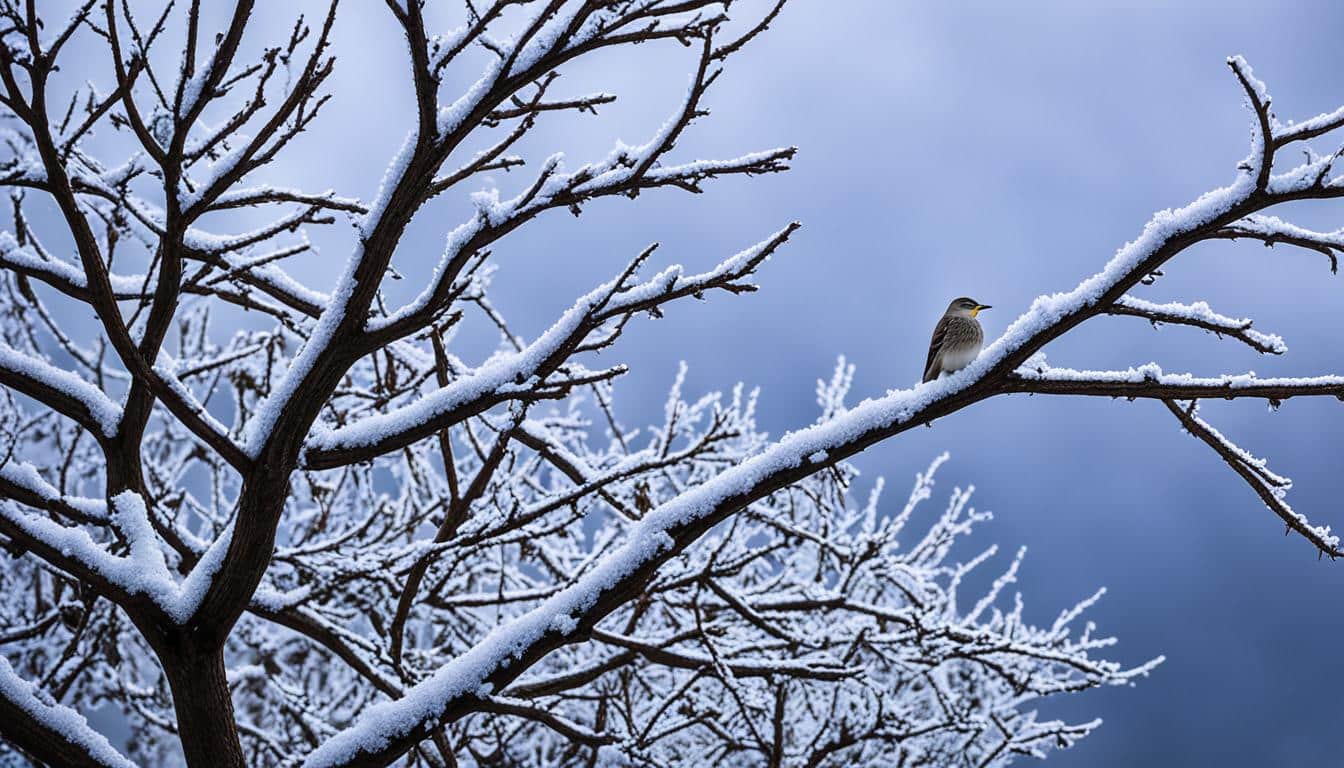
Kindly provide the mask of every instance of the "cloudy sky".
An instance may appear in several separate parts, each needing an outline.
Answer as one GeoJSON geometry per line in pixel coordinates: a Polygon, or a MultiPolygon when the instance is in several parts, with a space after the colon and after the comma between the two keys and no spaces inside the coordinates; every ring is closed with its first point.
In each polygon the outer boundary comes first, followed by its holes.
{"type": "MultiPolygon", "coordinates": [[[[1248,145],[1249,118],[1224,59],[1241,52],[1269,85],[1280,118],[1305,118],[1344,104],[1343,8],[1334,3],[932,2],[794,0],[768,34],[739,56],[707,97],[714,114],[690,129],[674,158],[719,157],[782,145],[800,147],[795,169],[784,176],[716,182],[700,197],[669,191],[590,206],[579,220],[558,212],[499,246],[496,303],[529,336],[652,240],[663,243],[658,257],[702,269],[796,218],[805,226],[761,274],[761,293],[672,308],[664,320],[638,323],[612,357],[634,367],[622,385],[621,413],[629,425],[654,421],[679,360],[690,364],[689,393],[745,382],[763,386],[763,419],[774,434],[814,420],[813,387],[842,353],[857,366],[856,399],[916,382],[932,325],[951,298],[965,293],[995,307],[982,316],[992,338],[1040,294],[1066,290],[1095,271],[1159,209],[1178,206],[1230,180],[1248,145]]],[[[976,485],[978,504],[997,514],[977,543],[1030,548],[1019,582],[1031,616],[1042,622],[1103,584],[1110,590],[1091,616],[1120,640],[1115,656],[1133,664],[1163,653],[1169,661],[1134,688],[1089,693],[1045,708],[1075,720],[1102,716],[1107,724],[1075,750],[1051,758],[1059,766],[1327,764],[1344,721],[1339,685],[1344,564],[1321,562],[1301,539],[1284,537],[1275,518],[1216,456],[1182,432],[1159,404],[1016,397],[987,402],[871,450],[858,463],[870,477],[883,474],[901,487],[940,450],[953,454],[941,482],[976,485]]],[[[1225,314],[1254,317],[1260,329],[1284,335],[1290,353],[1274,359],[1191,329],[1155,329],[1133,318],[1100,318],[1047,349],[1058,366],[1122,368],[1156,359],[1167,370],[1295,375],[1344,371],[1344,283],[1317,254],[1223,242],[1186,252],[1143,298],[1208,302],[1225,314]]],[[[382,2],[348,0],[336,29],[335,98],[323,120],[278,165],[273,176],[287,184],[369,198],[413,118],[404,55],[382,2]]],[[[610,55],[565,72],[555,93],[613,92],[620,100],[599,115],[546,119],[522,149],[534,162],[557,150],[576,163],[604,156],[617,139],[640,144],[674,111],[694,54],[675,45],[610,55]]],[[[1294,402],[1273,413],[1257,402],[1208,404],[1205,417],[1297,481],[1289,501],[1318,521],[1344,527],[1340,402],[1294,402]]],[[[438,202],[418,218],[395,263],[413,292],[438,258],[444,233],[469,210],[464,196],[438,202]]],[[[323,288],[348,253],[349,229],[312,233],[322,252],[293,268],[323,288]]],[[[1319,205],[1288,212],[1300,223],[1330,230],[1344,223],[1344,207],[1319,205]]],[[[262,3],[257,45],[292,21],[291,3],[262,3]]],[[[511,193],[531,177],[517,172],[479,181],[511,193]]],[[[107,56],[89,49],[66,75],[80,78],[107,56]]],[[[451,72],[447,88],[471,82],[474,70],[451,72]]]]}

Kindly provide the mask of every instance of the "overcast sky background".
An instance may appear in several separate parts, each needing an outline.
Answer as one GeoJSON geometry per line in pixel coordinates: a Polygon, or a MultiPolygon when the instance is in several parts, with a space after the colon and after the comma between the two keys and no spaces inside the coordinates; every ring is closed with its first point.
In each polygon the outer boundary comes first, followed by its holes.
{"type": "MultiPolygon", "coordinates": [[[[917,381],[932,326],[950,299],[965,293],[995,307],[981,316],[993,338],[1039,294],[1065,290],[1099,269],[1159,209],[1178,206],[1229,180],[1248,147],[1249,117],[1224,58],[1243,53],[1270,87],[1280,118],[1305,118],[1344,104],[1343,8],[1333,3],[931,3],[794,0],[768,34],[734,60],[706,99],[714,114],[689,130],[672,159],[728,156],[781,145],[799,146],[795,169],[786,175],[711,183],[701,197],[670,190],[589,206],[578,220],[560,211],[512,235],[497,248],[496,302],[528,337],[653,240],[663,243],[657,258],[703,269],[797,218],[805,226],[761,273],[761,293],[671,308],[664,320],[636,322],[609,360],[633,366],[618,391],[626,424],[655,422],[679,360],[689,363],[688,394],[744,382],[763,385],[761,417],[774,435],[814,420],[813,386],[841,353],[858,366],[854,401],[917,381]]],[[[1339,691],[1344,564],[1320,562],[1302,539],[1284,537],[1279,522],[1212,452],[1184,434],[1159,404],[1015,396],[981,404],[869,451],[858,464],[893,481],[890,504],[937,452],[952,452],[939,487],[975,483],[978,505],[997,513],[975,543],[1030,549],[1018,585],[1038,623],[1105,584],[1111,590],[1090,616],[1121,641],[1114,656],[1133,664],[1163,653],[1168,662],[1134,688],[1091,692],[1044,708],[1074,720],[1103,716],[1106,725],[1075,749],[1050,758],[1053,766],[1335,764],[1344,721],[1339,691]]],[[[1047,349],[1052,363],[1074,367],[1123,367],[1155,360],[1171,371],[1306,374],[1344,371],[1340,321],[1344,284],[1317,253],[1224,243],[1195,248],[1168,267],[1166,279],[1137,293],[1152,300],[1209,300],[1222,313],[1256,318],[1258,328],[1285,336],[1290,353],[1275,359],[1189,328],[1154,329],[1133,318],[1098,318],[1047,349]]],[[[369,198],[413,118],[404,54],[394,25],[380,1],[347,0],[335,32],[336,70],[328,112],[267,176],[287,185],[369,198]]],[[[522,149],[533,163],[560,149],[575,164],[604,156],[616,139],[641,144],[678,105],[695,52],[673,44],[609,53],[565,72],[553,94],[611,91],[620,99],[599,116],[548,115],[522,149]]],[[[1204,415],[1297,482],[1289,501],[1318,521],[1344,527],[1340,465],[1341,403],[1290,401],[1274,414],[1257,402],[1207,404],[1204,415]]],[[[495,183],[508,196],[532,179],[526,170],[479,180],[420,214],[396,259],[407,295],[424,285],[448,230],[467,214],[466,193],[495,183]]],[[[350,229],[340,225],[311,235],[323,251],[293,269],[325,288],[349,253],[350,229]]],[[[283,36],[299,3],[261,3],[248,44],[259,46],[283,36]]],[[[1298,223],[1332,229],[1344,223],[1344,203],[1290,210],[1298,223]]],[[[76,49],[64,75],[80,79],[104,70],[105,50],[76,49]]],[[[474,80],[476,70],[458,68],[443,94],[474,80]]],[[[230,3],[205,3],[219,25],[230,3]]],[[[763,7],[743,0],[738,14],[763,7]]],[[[445,11],[442,31],[458,23],[445,11]]]]}

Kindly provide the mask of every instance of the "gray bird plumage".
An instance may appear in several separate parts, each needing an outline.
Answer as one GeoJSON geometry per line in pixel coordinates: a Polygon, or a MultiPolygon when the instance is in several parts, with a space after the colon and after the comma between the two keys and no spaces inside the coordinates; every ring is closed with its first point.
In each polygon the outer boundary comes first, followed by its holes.
{"type": "Polygon", "coordinates": [[[923,377],[924,382],[932,381],[944,372],[952,372],[965,367],[977,356],[983,343],[983,331],[977,319],[978,312],[989,307],[967,297],[961,297],[952,301],[935,327],[931,341],[923,377]]]}

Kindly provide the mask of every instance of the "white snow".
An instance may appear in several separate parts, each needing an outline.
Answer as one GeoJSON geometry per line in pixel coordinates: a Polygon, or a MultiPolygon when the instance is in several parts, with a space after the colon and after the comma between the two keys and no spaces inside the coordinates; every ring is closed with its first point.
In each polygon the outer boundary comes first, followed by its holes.
{"type": "Polygon", "coordinates": [[[1067,381],[1129,383],[1151,382],[1162,385],[1209,388],[1211,396],[1217,396],[1216,390],[1231,390],[1255,387],[1344,387],[1344,375],[1327,375],[1311,377],[1259,377],[1253,372],[1205,377],[1187,373],[1165,373],[1157,363],[1152,362],[1124,369],[1106,370],[1079,370],[1047,365],[1039,355],[1014,373],[1022,378],[1040,381],[1067,381]]]}
{"type": "Polygon", "coordinates": [[[69,506],[92,520],[101,520],[107,517],[106,503],[99,499],[80,497],[63,496],[57,488],[46,481],[34,465],[20,460],[11,459],[7,462],[0,463],[0,478],[46,500],[59,502],[69,506]]]}
{"type": "Polygon", "coordinates": [[[23,353],[0,341],[0,368],[60,392],[79,402],[101,429],[104,436],[110,437],[116,434],[123,410],[100,389],[71,372],[58,368],[42,359],[23,353]]]}
{"type": "Polygon", "coordinates": [[[1277,474],[1268,469],[1267,461],[1255,456],[1231,441],[1218,430],[1199,416],[1197,408],[1187,414],[1200,428],[1208,432],[1212,440],[1250,469],[1254,479],[1249,481],[1254,485],[1258,484],[1267,491],[1274,502],[1266,504],[1286,521],[1295,522],[1303,529],[1310,532],[1308,538],[1315,537],[1319,544],[1332,550],[1339,550],[1340,538],[1333,533],[1330,526],[1316,526],[1304,515],[1293,509],[1286,501],[1286,496],[1292,485],[1291,479],[1277,474]]]}
{"type": "Polygon", "coordinates": [[[199,416],[210,429],[219,435],[227,438],[229,434],[228,428],[216,419],[197,399],[194,393],[176,375],[177,365],[167,353],[160,351],[160,359],[153,368],[154,372],[160,379],[177,397],[184,404],[199,416]]]}
{"type": "Polygon", "coordinates": [[[516,382],[530,378],[561,344],[573,334],[597,300],[613,286],[609,283],[582,298],[536,341],[518,353],[500,355],[482,365],[469,376],[460,378],[408,405],[374,415],[338,429],[315,432],[308,442],[307,449],[330,450],[371,445],[387,437],[432,420],[447,412],[492,393],[506,391],[510,388],[522,388],[516,382]]]}
{"type": "Polygon", "coordinates": [[[188,190],[184,182],[179,182],[179,188],[177,192],[179,210],[189,211],[201,203],[203,195],[222,178],[233,171],[247,158],[250,145],[249,136],[235,133],[231,140],[233,144],[228,150],[205,166],[206,173],[203,177],[191,179],[194,190],[188,190]]]}
{"type": "Polygon", "coordinates": [[[260,586],[253,594],[251,602],[268,610],[282,612],[300,604],[311,596],[313,589],[313,584],[306,584],[297,588],[283,591],[264,585],[260,586]]]}
{"type": "Polygon", "coordinates": [[[231,539],[231,527],[219,536],[180,585],[175,582],[168,568],[142,498],[133,492],[127,491],[114,496],[110,519],[131,547],[126,557],[114,556],[81,528],[68,527],[44,517],[24,512],[15,505],[0,503],[0,515],[28,535],[43,542],[129,594],[144,594],[156,603],[168,617],[179,623],[185,623],[196,610],[222,560],[231,539]]]}
{"type": "MultiPolygon", "coordinates": [[[[1221,445],[1247,465],[1257,470],[1274,489],[1280,497],[1293,486],[1291,479],[1273,472],[1269,470],[1267,460],[1255,456],[1230,440],[1211,424],[1199,417],[1197,406],[1194,412],[1189,415],[1221,445]]],[[[1321,530],[1328,533],[1328,527],[1321,530]]],[[[1307,522],[1303,517],[1303,523],[1307,522]]]]}
{"type": "Polygon", "coordinates": [[[84,716],[72,709],[53,701],[33,684],[19,677],[7,659],[0,655],[0,696],[17,706],[44,726],[62,735],[67,741],[80,747],[95,761],[111,768],[136,768],[135,764],[119,753],[104,736],[90,727],[84,716]]]}
{"type": "Polygon", "coordinates": [[[216,63],[213,55],[207,57],[206,63],[191,76],[187,76],[187,67],[193,63],[186,60],[187,52],[185,48],[180,73],[182,93],[180,108],[177,113],[180,118],[195,109],[198,102],[202,96],[206,84],[216,63]]]}
{"type": "Polygon", "coordinates": [[[1288,350],[1282,338],[1274,334],[1267,334],[1252,329],[1252,320],[1245,318],[1233,318],[1213,311],[1207,302],[1199,301],[1188,304],[1175,302],[1163,303],[1155,303],[1125,294],[1114,303],[1118,306],[1125,307],[1154,316],[1154,319],[1160,321],[1165,318],[1173,322],[1184,320],[1195,321],[1218,327],[1232,333],[1243,335],[1261,347],[1275,354],[1283,354],[1288,350]]]}
{"type": "MultiPolygon", "coordinates": [[[[18,271],[44,276],[40,279],[53,281],[58,284],[67,284],[77,289],[88,290],[86,275],[81,266],[69,262],[43,259],[30,249],[19,245],[10,232],[0,232],[0,266],[8,266],[18,271]]],[[[142,274],[132,275],[109,273],[108,277],[113,291],[119,295],[141,293],[148,277],[142,274]]]]}
{"type": "Polygon", "coordinates": [[[146,577],[171,583],[171,577],[163,554],[148,516],[148,512],[141,496],[134,491],[126,490],[113,497],[111,520],[129,544],[129,553],[127,557],[146,577]]]}
{"type": "Polygon", "coordinates": [[[386,169],[377,194],[359,228],[361,236],[323,312],[309,337],[278,383],[245,426],[243,436],[244,452],[254,459],[269,437],[283,410],[294,398],[301,383],[330,345],[337,330],[346,317],[359,269],[365,258],[365,242],[382,220],[393,193],[400,183],[414,153],[417,134],[413,129],[405,139],[402,147],[386,169]]]}

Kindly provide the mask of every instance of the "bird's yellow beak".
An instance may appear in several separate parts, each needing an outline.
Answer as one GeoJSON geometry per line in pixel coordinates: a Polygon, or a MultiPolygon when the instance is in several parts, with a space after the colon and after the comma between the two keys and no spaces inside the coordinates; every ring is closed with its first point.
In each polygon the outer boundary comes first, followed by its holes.
{"type": "Polygon", "coordinates": [[[971,311],[971,315],[973,318],[977,317],[979,312],[986,309],[992,308],[991,305],[978,305],[971,311]]]}

